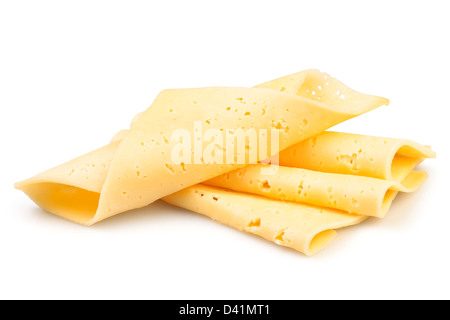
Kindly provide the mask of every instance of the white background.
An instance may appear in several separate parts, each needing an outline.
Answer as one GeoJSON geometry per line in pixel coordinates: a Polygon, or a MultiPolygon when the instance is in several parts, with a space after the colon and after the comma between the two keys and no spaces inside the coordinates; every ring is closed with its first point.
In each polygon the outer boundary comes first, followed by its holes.
{"type": "Polygon", "coordinates": [[[450,299],[449,210],[449,150],[448,146],[450,67],[448,1],[190,1],[2,1],[0,5],[0,65],[1,145],[0,278],[0,298],[7,299],[435,299],[450,299]],[[39,209],[22,193],[13,189],[14,183],[108,143],[114,132],[127,127],[135,114],[146,109],[160,90],[167,88],[214,86],[250,86],[308,68],[316,68],[329,73],[356,90],[389,98],[391,104],[337,126],[336,130],[414,140],[432,146],[439,157],[420,166],[430,174],[429,180],[417,193],[398,197],[384,220],[371,219],[360,225],[341,230],[332,243],[316,256],[308,258],[294,251],[216,223],[205,217],[158,202],[146,208],[122,214],[88,228],[65,221],[39,209]]]}

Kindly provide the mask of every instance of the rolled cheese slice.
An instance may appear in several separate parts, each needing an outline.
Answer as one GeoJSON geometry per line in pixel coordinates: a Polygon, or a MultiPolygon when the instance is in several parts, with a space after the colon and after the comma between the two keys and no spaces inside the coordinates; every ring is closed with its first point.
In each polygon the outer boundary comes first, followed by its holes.
{"type": "Polygon", "coordinates": [[[280,152],[279,157],[279,164],[285,166],[326,172],[364,176],[399,182],[404,181],[414,168],[426,158],[435,158],[436,154],[431,148],[409,140],[379,137],[339,132],[326,131],[280,152]]]}
{"type": "Polygon", "coordinates": [[[298,203],[278,201],[256,195],[242,193],[204,185],[198,184],[163,198],[164,202],[202,214],[231,227],[254,234],[280,245],[294,249],[307,255],[311,256],[323,249],[336,234],[336,229],[360,223],[368,217],[365,216],[345,213],[341,211],[298,203]]]}
{"type": "Polygon", "coordinates": [[[273,199],[305,203],[342,210],[348,212],[381,218],[385,216],[392,202],[399,191],[406,192],[413,192],[426,180],[427,176],[426,172],[411,171],[402,183],[381,179],[345,174],[326,173],[317,171],[281,166],[278,169],[276,174],[266,175],[262,169],[266,165],[260,164],[255,164],[225,174],[204,182],[207,185],[265,196],[273,199]]]}
{"type": "MultiPolygon", "coordinates": [[[[325,73],[314,70],[307,70],[262,84],[253,88],[225,88],[221,87],[165,90],[158,95],[152,105],[134,121],[130,129],[122,138],[109,145],[17,184],[16,188],[22,190],[37,204],[47,211],[81,224],[90,225],[119,213],[148,205],[158,199],[185,188],[247,165],[235,163],[219,164],[202,161],[202,156],[196,155],[194,147],[188,161],[179,163],[172,160],[172,153],[179,143],[172,134],[182,131],[193,138],[195,147],[199,122],[203,127],[221,131],[241,129],[245,131],[279,129],[279,150],[267,150],[269,156],[315,135],[336,124],[388,103],[387,99],[356,92],[325,73]]],[[[225,154],[229,151],[225,146],[214,151],[225,154]]],[[[259,151],[257,161],[262,160],[259,151]]],[[[202,142],[201,151],[206,148],[202,142]]]]}

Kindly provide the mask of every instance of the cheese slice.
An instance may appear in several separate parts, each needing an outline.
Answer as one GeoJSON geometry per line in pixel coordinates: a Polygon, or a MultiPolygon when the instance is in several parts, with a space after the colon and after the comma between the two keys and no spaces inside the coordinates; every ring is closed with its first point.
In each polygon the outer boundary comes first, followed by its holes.
{"type": "Polygon", "coordinates": [[[261,169],[265,166],[261,164],[246,167],[209,180],[204,183],[209,185],[262,195],[275,199],[307,203],[380,218],[385,216],[398,192],[413,192],[427,180],[427,173],[413,170],[426,158],[433,158],[437,155],[431,148],[409,140],[379,137],[338,132],[325,132],[286,149],[279,153],[280,166],[276,175],[264,175],[261,169]]]}
{"type": "Polygon", "coordinates": [[[404,181],[413,169],[426,158],[435,158],[436,154],[431,148],[409,140],[379,137],[339,132],[330,132],[326,131],[314,137],[281,151],[279,155],[279,163],[284,166],[307,169],[324,172],[358,175],[400,182],[404,181]]]}
{"type": "Polygon", "coordinates": [[[261,169],[266,165],[260,164],[254,164],[217,177],[203,183],[207,185],[265,196],[273,199],[305,203],[342,210],[348,212],[377,217],[384,217],[388,211],[392,202],[399,191],[406,192],[412,192],[425,182],[427,176],[426,172],[411,171],[402,183],[381,179],[345,174],[326,173],[304,169],[280,166],[276,174],[268,175],[261,169]]]}
{"type": "MultiPolygon", "coordinates": [[[[307,70],[262,84],[253,88],[228,88],[221,87],[165,90],[158,95],[152,105],[135,119],[129,131],[125,132],[122,138],[103,148],[76,159],[17,184],[16,188],[22,190],[37,204],[47,211],[81,224],[90,225],[119,213],[148,205],[158,199],[190,186],[242,167],[249,163],[241,164],[191,163],[174,163],[171,153],[179,142],[171,138],[174,132],[181,129],[195,139],[197,133],[195,123],[200,122],[205,128],[221,130],[249,129],[260,130],[280,129],[279,151],[287,148],[317,134],[334,125],[388,103],[387,99],[356,92],[330,76],[315,70],[307,70]]],[[[269,150],[269,155],[274,155],[277,150],[269,150]]],[[[227,153],[226,147],[221,151],[227,153]]]]}
{"type": "Polygon", "coordinates": [[[196,212],[209,217],[219,222],[237,229],[251,233],[273,242],[279,245],[291,248],[310,256],[315,254],[325,247],[336,234],[335,229],[357,224],[365,220],[366,216],[345,213],[341,211],[298,203],[278,201],[256,195],[241,193],[214,187],[198,184],[163,198],[167,203],[196,212]]]}

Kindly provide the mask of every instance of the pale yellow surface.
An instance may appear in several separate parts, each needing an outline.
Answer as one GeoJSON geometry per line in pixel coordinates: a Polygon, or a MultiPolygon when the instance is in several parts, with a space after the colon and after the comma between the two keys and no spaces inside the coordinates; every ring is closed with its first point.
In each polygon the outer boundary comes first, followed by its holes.
{"type": "Polygon", "coordinates": [[[82,156],[57,167],[44,172],[28,180],[16,184],[16,188],[23,191],[39,206],[45,210],[62,217],[75,222],[85,224],[92,219],[92,215],[96,212],[98,205],[101,191],[119,142],[119,140],[104,147],[82,156]]]}
{"type": "Polygon", "coordinates": [[[426,172],[411,171],[402,183],[374,178],[345,174],[326,173],[317,171],[281,166],[275,175],[265,175],[261,169],[265,166],[261,164],[255,164],[228,173],[204,182],[204,184],[249,193],[262,195],[273,199],[306,203],[326,207],[333,208],[353,213],[370,216],[381,217],[385,216],[398,191],[407,192],[412,192],[425,182],[427,176],[426,172]]]}
{"type": "Polygon", "coordinates": [[[341,211],[298,203],[278,201],[255,195],[236,192],[199,184],[163,198],[168,203],[205,215],[219,222],[230,226],[239,230],[248,232],[262,237],[279,245],[289,247],[310,256],[322,250],[336,234],[336,229],[360,223],[367,217],[354,214],[348,214],[341,211]]]}
{"type": "Polygon", "coordinates": [[[119,213],[148,205],[158,199],[193,185],[244,166],[233,164],[222,165],[214,164],[174,164],[171,160],[171,151],[177,142],[170,139],[173,130],[184,129],[193,135],[194,121],[202,121],[204,128],[227,129],[280,129],[280,151],[318,134],[334,125],[388,103],[387,99],[363,94],[352,90],[328,75],[314,70],[309,70],[291,75],[251,88],[210,88],[165,90],[158,95],[152,105],[134,120],[130,130],[122,132],[122,136],[110,145],[50,170],[17,184],[16,188],[24,191],[37,204],[48,211],[81,224],[89,225],[119,213]],[[338,95],[337,91],[345,93],[338,95]]]}
{"type": "Polygon", "coordinates": [[[406,139],[397,139],[347,133],[327,131],[284,150],[279,155],[280,165],[324,172],[347,174],[364,176],[400,182],[404,180],[411,171],[426,158],[434,158],[436,153],[428,147],[406,139]]]}

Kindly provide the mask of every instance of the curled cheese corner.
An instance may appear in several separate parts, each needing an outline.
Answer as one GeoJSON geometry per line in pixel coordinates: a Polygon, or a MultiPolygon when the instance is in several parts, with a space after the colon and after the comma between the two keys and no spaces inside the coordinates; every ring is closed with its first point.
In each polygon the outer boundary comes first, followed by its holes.
{"type": "Polygon", "coordinates": [[[366,216],[345,213],[341,211],[298,203],[278,201],[255,195],[236,192],[214,187],[198,184],[163,198],[162,200],[170,204],[202,214],[231,227],[254,234],[280,245],[294,249],[308,256],[312,256],[324,248],[336,235],[335,229],[357,224],[365,220],[366,216]]]}
{"type": "Polygon", "coordinates": [[[252,88],[207,88],[163,90],[147,110],[135,118],[129,131],[124,131],[109,145],[61,165],[15,185],[17,189],[24,191],[37,205],[50,212],[80,224],[89,225],[125,211],[146,206],[156,200],[185,188],[244,166],[235,164],[217,165],[201,164],[181,165],[173,163],[170,156],[176,142],[169,139],[174,130],[183,129],[195,136],[193,126],[194,121],[204,121],[210,128],[249,129],[270,129],[278,127],[274,120],[283,122],[285,130],[280,131],[280,151],[322,132],[332,126],[388,103],[387,99],[356,92],[328,75],[315,70],[309,70],[281,78],[252,88]]]}

